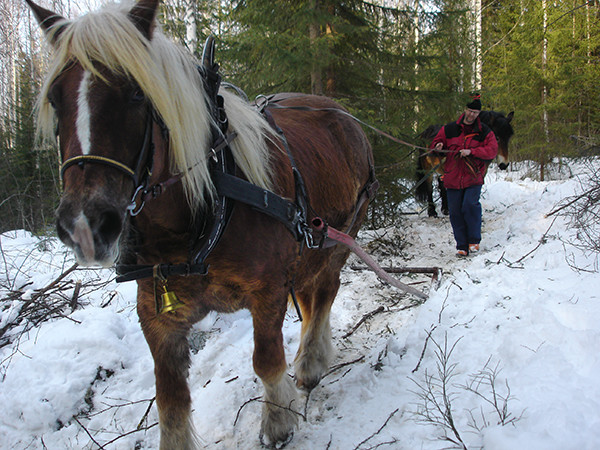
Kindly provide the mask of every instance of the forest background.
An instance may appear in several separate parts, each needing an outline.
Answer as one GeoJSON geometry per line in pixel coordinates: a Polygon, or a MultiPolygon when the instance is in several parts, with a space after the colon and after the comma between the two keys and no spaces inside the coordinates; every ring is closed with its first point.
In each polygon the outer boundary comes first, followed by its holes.
{"type": "MultiPolygon", "coordinates": [[[[579,157],[600,152],[600,110],[595,106],[599,96],[600,0],[399,0],[393,1],[275,0],[163,0],[160,20],[166,33],[198,55],[209,33],[217,38],[217,57],[225,80],[241,87],[251,99],[260,94],[294,91],[330,96],[338,100],[358,118],[404,140],[421,145],[416,136],[430,124],[447,122],[459,116],[472,91],[481,91],[484,109],[515,113],[510,151],[511,161],[534,161],[538,179],[548,178],[548,166],[564,156],[579,157]]],[[[40,84],[48,62],[48,49],[34,19],[23,0],[0,0],[0,232],[20,228],[36,233],[50,232],[60,192],[56,146],[36,140],[33,110],[40,84]]],[[[371,225],[382,225],[397,218],[398,206],[410,193],[417,154],[412,148],[399,145],[366,129],[374,147],[377,176],[383,184],[371,213],[371,225]]],[[[41,5],[72,18],[97,7],[103,0],[39,0],[41,5]]]]}

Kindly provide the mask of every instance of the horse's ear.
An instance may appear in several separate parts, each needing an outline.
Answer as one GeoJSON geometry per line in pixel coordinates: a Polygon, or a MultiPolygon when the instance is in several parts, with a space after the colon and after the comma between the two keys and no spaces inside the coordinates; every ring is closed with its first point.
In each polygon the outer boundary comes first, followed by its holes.
{"type": "Polygon", "coordinates": [[[54,44],[56,40],[64,28],[64,25],[60,25],[56,28],[57,23],[66,21],[63,17],[55,13],[36,4],[30,0],[25,0],[31,9],[39,24],[42,29],[48,37],[51,43],[54,44]]]}
{"type": "Polygon", "coordinates": [[[155,24],[155,20],[158,9],[159,0],[140,0],[128,13],[129,17],[146,38],[150,41],[155,24]]]}
{"type": "Polygon", "coordinates": [[[514,113],[514,111],[511,111],[507,116],[506,118],[509,123],[511,123],[509,122],[513,119],[514,113]]]}

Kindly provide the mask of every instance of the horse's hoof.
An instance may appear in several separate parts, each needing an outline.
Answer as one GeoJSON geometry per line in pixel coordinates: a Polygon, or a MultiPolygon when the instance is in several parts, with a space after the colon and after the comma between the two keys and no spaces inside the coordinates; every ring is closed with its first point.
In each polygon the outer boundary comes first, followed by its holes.
{"type": "Polygon", "coordinates": [[[283,440],[279,440],[272,442],[268,439],[266,441],[262,430],[259,435],[259,439],[262,447],[269,449],[283,449],[292,441],[294,434],[293,432],[290,432],[287,437],[283,440]]]}
{"type": "Polygon", "coordinates": [[[296,378],[296,384],[297,388],[310,393],[314,388],[318,386],[321,380],[321,377],[320,377],[309,380],[305,379],[300,379],[296,378]]]}

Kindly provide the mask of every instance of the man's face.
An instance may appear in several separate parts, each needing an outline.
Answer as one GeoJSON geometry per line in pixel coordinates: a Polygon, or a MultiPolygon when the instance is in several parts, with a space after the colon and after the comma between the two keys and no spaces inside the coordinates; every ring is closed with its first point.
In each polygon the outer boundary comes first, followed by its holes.
{"type": "Polygon", "coordinates": [[[470,125],[474,123],[474,122],[477,118],[480,112],[479,110],[469,109],[471,108],[467,108],[466,107],[464,116],[463,121],[465,124],[470,125]]]}

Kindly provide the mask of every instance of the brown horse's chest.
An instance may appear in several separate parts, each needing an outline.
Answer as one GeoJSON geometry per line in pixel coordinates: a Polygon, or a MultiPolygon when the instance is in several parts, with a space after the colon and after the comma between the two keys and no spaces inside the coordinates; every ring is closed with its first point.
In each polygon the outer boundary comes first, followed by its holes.
{"type": "MultiPolygon", "coordinates": [[[[272,294],[273,286],[289,291],[291,279],[296,269],[298,254],[297,244],[284,226],[256,212],[250,212],[241,207],[236,209],[220,241],[207,258],[208,273],[204,275],[176,276],[169,277],[167,281],[168,292],[173,292],[194,314],[202,315],[209,311],[232,312],[241,309],[253,309],[272,294]],[[248,222],[264,222],[264,228],[249,234],[247,227],[248,222]],[[248,215],[259,215],[260,219],[248,215]],[[270,235],[270,239],[262,238],[270,235]]],[[[144,251],[139,256],[138,263],[148,264],[165,263],[186,263],[189,259],[189,233],[167,233],[169,237],[163,236],[147,236],[144,240],[144,251]]],[[[164,289],[158,284],[157,288],[146,288],[147,294],[142,301],[147,302],[157,302],[164,289]]]]}

